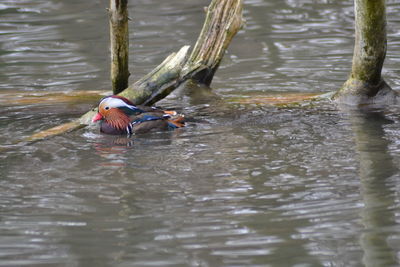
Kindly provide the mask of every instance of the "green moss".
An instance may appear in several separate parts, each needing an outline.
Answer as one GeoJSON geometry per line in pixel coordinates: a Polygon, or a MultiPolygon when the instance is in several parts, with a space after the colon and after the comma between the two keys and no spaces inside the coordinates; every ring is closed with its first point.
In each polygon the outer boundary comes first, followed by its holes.
{"type": "Polygon", "coordinates": [[[355,35],[355,46],[352,65],[352,70],[349,78],[340,90],[337,95],[358,95],[371,96],[376,94],[382,81],[381,72],[386,53],[386,15],[385,0],[356,0],[355,19],[356,26],[355,35]]]}

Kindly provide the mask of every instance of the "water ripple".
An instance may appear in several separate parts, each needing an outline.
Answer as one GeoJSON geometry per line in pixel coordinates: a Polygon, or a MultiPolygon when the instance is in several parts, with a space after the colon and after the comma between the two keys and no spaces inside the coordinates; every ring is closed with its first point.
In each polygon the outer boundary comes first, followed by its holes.
{"type": "MultiPolygon", "coordinates": [[[[29,265],[148,266],[321,266],[360,266],[364,256],[381,253],[376,266],[390,266],[391,254],[398,254],[399,189],[399,108],[353,112],[339,111],[330,101],[283,107],[223,101],[228,98],[256,99],[270,93],[330,91],[339,87],[348,75],[353,43],[353,1],[275,0],[245,0],[246,28],[236,36],[213,82],[217,95],[206,99],[178,93],[160,102],[161,106],[181,110],[188,118],[187,127],[176,131],[150,134],[129,138],[101,135],[96,127],[84,129],[32,144],[14,145],[15,141],[77,117],[89,108],[90,104],[47,103],[19,105],[3,102],[0,118],[0,144],[7,144],[7,150],[0,152],[0,265],[9,266],[29,265]]],[[[107,1],[4,0],[0,5],[0,64],[2,68],[0,90],[7,93],[29,91],[34,92],[108,88],[107,15],[104,9],[107,1]]],[[[204,15],[202,9],[209,1],[171,1],[141,0],[130,10],[133,21],[133,76],[141,76],[182,45],[194,42],[204,15]]],[[[397,37],[399,0],[392,0],[388,2],[389,48],[384,76],[392,85],[400,84],[398,76],[399,43],[397,37]]]]}

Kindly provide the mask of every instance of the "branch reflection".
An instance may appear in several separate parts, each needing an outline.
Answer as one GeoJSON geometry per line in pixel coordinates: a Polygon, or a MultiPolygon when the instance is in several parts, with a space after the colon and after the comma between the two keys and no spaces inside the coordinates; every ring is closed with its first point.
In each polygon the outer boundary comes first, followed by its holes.
{"type": "Polygon", "coordinates": [[[364,206],[361,212],[361,219],[364,226],[364,230],[360,237],[360,243],[364,252],[363,263],[367,266],[398,266],[395,252],[388,242],[391,233],[388,229],[395,224],[395,216],[391,209],[395,204],[395,199],[394,194],[388,178],[398,173],[398,168],[394,165],[392,157],[388,150],[391,141],[385,138],[384,126],[395,122],[386,118],[382,110],[361,110],[350,112],[350,119],[355,136],[356,147],[359,154],[360,166],[361,194],[364,206]]]}

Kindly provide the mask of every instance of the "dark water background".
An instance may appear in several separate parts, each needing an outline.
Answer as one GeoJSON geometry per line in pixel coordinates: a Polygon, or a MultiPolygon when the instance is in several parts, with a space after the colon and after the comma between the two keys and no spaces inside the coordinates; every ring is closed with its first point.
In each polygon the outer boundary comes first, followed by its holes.
{"type": "MultiPolygon", "coordinates": [[[[178,92],[158,104],[181,111],[192,121],[180,131],[137,136],[131,146],[119,145],[123,140],[101,135],[94,129],[85,129],[40,142],[0,152],[0,266],[361,266],[398,266],[400,255],[400,170],[399,108],[395,106],[355,111],[341,110],[331,103],[282,108],[263,105],[232,104],[224,100],[232,97],[239,98],[263,95],[273,92],[327,92],[338,89],[347,77],[350,68],[353,45],[353,2],[348,0],[246,0],[244,10],[247,25],[235,38],[212,84],[214,90],[221,98],[203,98],[178,92]]],[[[12,92],[16,94],[109,89],[109,62],[106,0],[1,0],[0,8],[0,95],[12,92]]],[[[204,19],[203,7],[209,3],[204,0],[139,0],[130,2],[131,25],[131,82],[142,76],[183,45],[194,44],[204,19]]],[[[15,104],[2,101],[0,117],[0,145],[9,145],[18,139],[78,117],[96,102],[70,103],[15,104]]],[[[400,87],[400,0],[388,0],[388,53],[382,75],[395,90],[400,87]]]]}

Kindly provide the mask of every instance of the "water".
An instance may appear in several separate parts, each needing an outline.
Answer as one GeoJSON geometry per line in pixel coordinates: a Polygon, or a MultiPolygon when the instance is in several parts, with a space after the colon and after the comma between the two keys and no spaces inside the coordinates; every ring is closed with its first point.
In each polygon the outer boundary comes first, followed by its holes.
{"type": "MultiPolygon", "coordinates": [[[[400,165],[399,110],[397,106],[356,111],[339,109],[329,102],[295,107],[273,107],[266,105],[231,103],[225,99],[265,95],[272,92],[328,92],[341,86],[349,72],[353,44],[352,1],[322,0],[281,1],[247,0],[243,11],[248,25],[235,38],[212,84],[217,97],[204,98],[178,92],[158,105],[181,110],[189,119],[188,127],[177,131],[137,136],[129,146],[125,139],[101,135],[94,129],[85,129],[20,147],[13,147],[0,153],[0,266],[361,266],[398,266],[400,257],[399,204],[400,165]]],[[[39,0],[3,1],[0,5],[0,95],[12,92],[16,94],[109,89],[106,0],[81,1],[39,0]]],[[[130,3],[132,20],[131,67],[134,81],[182,46],[194,43],[204,18],[203,8],[209,1],[141,1],[130,3]]],[[[19,139],[77,117],[92,106],[94,102],[25,104],[3,103],[0,118],[0,143],[8,146],[19,139]]],[[[399,0],[390,0],[388,4],[388,53],[383,74],[394,90],[400,86],[399,0]]]]}

